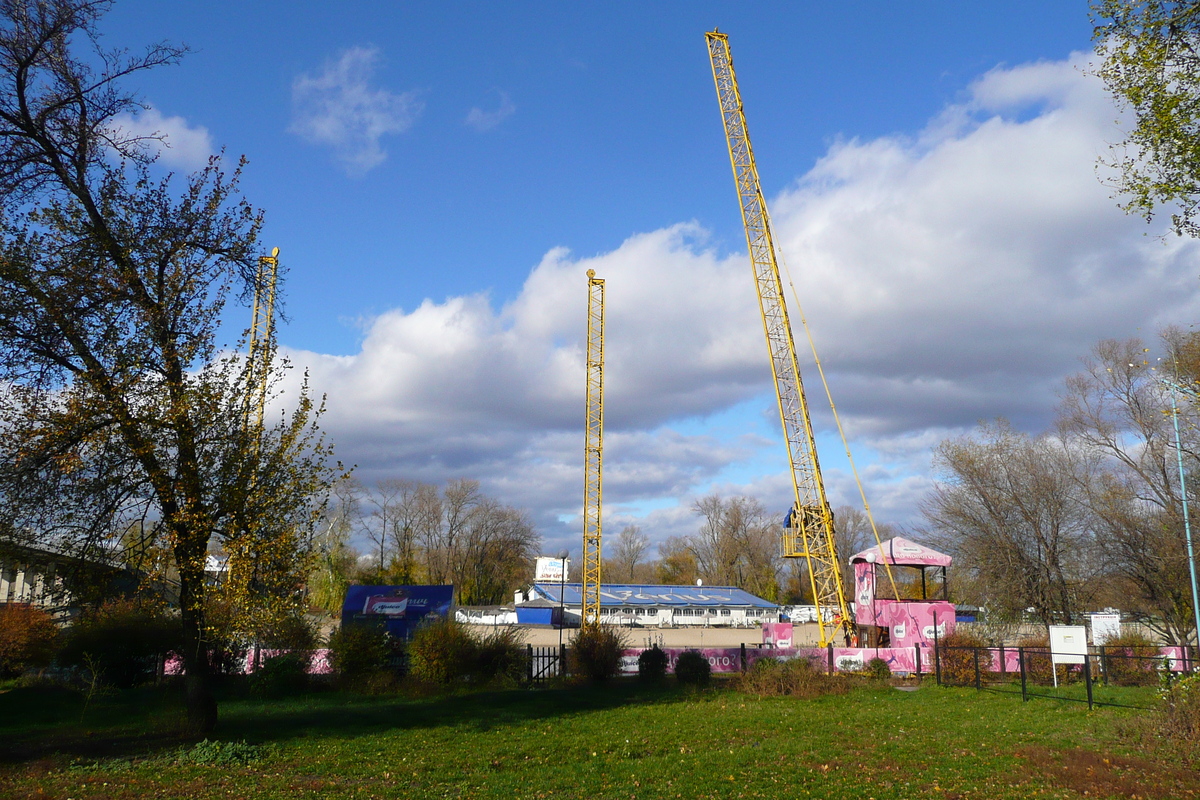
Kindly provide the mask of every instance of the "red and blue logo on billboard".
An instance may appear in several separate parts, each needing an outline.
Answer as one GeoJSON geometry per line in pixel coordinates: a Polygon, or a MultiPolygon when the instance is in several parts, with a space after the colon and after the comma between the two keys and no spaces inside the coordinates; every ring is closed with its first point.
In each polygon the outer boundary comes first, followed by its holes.
{"type": "Polygon", "coordinates": [[[343,607],[341,621],[343,626],[359,624],[383,625],[392,636],[406,640],[419,624],[428,616],[448,617],[452,605],[453,585],[423,586],[363,586],[355,585],[348,587],[343,607]]]}

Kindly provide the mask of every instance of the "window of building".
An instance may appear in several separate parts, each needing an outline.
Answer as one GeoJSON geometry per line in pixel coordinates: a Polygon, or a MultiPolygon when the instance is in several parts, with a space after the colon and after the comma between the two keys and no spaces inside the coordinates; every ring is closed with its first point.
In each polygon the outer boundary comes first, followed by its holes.
{"type": "Polygon", "coordinates": [[[721,609],[720,614],[723,616],[731,616],[732,612],[730,609],[721,609]]]}
{"type": "Polygon", "coordinates": [[[632,614],[634,613],[632,608],[626,607],[622,609],[622,613],[625,614],[632,614]]]}

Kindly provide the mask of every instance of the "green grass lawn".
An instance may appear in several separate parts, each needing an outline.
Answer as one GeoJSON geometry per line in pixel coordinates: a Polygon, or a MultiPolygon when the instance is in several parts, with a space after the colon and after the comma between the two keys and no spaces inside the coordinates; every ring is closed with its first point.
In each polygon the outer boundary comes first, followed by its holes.
{"type": "MultiPolygon", "coordinates": [[[[944,798],[1200,797],[1200,775],[1156,748],[1144,711],[1104,709],[1088,712],[1086,705],[931,686],[907,693],[883,685],[810,700],[748,697],[723,687],[697,694],[672,689],[651,691],[623,682],[611,687],[473,694],[423,700],[321,693],[280,701],[225,699],[216,739],[258,746],[232,752],[231,763],[197,764],[188,754],[198,752],[177,737],[183,715],[173,694],[153,689],[96,698],[81,721],[82,698],[74,693],[17,689],[0,695],[0,796],[70,798],[188,797],[587,798],[944,798]]],[[[1153,701],[1149,689],[1106,690],[1136,705],[1153,701]]]]}

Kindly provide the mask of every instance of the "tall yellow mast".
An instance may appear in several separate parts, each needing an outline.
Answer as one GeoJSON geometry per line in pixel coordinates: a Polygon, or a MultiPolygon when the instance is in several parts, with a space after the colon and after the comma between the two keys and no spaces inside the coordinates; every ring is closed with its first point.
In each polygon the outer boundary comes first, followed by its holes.
{"type": "Polygon", "coordinates": [[[583,552],[581,625],[585,629],[598,625],[600,617],[600,593],[602,550],[601,508],[602,504],[603,379],[604,351],[604,280],[595,277],[595,270],[588,270],[588,321],[586,367],[586,412],[583,552]]]}
{"type": "Polygon", "coordinates": [[[280,250],[276,246],[270,256],[260,257],[253,303],[253,314],[248,343],[248,353],[250,377],[247,426],[253,425],[252,431],[256,437],[261,435],[264,420],[266,399],[269,387],[270,369],[269,357],[271,350],[269,345],[274,333],[273,307],[275,299],[278,268],[278,258],[280,250]]]}
{"type": "Polygon", "coordinates": [[[797,360],[792,330],[789,322],[770,221],[751,146],[726,34],[714,30],[705,34],[729,150],[764,327],[792,475],[794,504],[789,526],[784,528],[781,547],[784,558],[806,558],[817,615],[821,646],[829,644],[840,630],[847,639],[851,622],[841,578],[831,510],[827,500],[818,461],[813,431],[797,360]],[[824,618],[831,610],[837,617],[832,623],[824,618]]]}

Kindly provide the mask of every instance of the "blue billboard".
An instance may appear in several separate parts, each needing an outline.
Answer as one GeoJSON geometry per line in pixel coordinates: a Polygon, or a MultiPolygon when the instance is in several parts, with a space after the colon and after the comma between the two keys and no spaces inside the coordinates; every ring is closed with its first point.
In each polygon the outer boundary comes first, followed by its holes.
{"type": "Polygon", "coordinates": [[[383,625],[392,636],[404,640],[408,639],[419,624],[428,616],[448,617],[452,605],[453,585],[415,586],[371,586],[353,585],[348,587],[342,610],[341,624],[345,626],[359,624],[383,625]]]}

